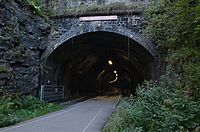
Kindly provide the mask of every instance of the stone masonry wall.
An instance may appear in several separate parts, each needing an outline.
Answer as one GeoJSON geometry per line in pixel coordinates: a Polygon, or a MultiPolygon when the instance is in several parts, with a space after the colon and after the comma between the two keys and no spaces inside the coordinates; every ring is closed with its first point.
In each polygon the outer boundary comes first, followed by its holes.
{"type": "MultiPolygon", "coordinates": [[[[87,23],[92,23],[90,22],[81,22],[80,23],[79,18],[66,18],[56,19],[58,18],[54,19],[54,22],[51,33],[49,37],[49,43],[56,43],[55,41],[59,39],[63,34],[67,33],[72,34],[70,33],[74,31],[72,30],[76,30],[80,28],[78,27],[83,27],[83,25],[92,25],[87,23]]],[[[143,17],[140,15],[135,15],[129,16],[123,15],[125,16],[118,16],[118,19],[114,21],[101,21],[101,25],[102,25],[106,28],[110,28],[114,30],[116,30],[112,28],[115,27],[117,27],[116,26],[125,28],[132,31],[133,32],[141,34],[142,32],[142,27],[143,17]]],[[[82,30],[84,29],[79,29],[82,30]]],[[[89,26],[88,28],[90,28],[89,26]]]]}
{"type": "Polygon", "coordinates": [[[19,91],[25,94],[31,94],[35,92],[39,85],[39,77],[40,61],[40,57],[42,53],[46,48],[47,44],[47,37],[50,31],[50,25],[42,18],[38,16],[33,14],[27,7],[22,0],[1,0],[0,3],[0,87],[4,87],[13,91],[19,91]]]}

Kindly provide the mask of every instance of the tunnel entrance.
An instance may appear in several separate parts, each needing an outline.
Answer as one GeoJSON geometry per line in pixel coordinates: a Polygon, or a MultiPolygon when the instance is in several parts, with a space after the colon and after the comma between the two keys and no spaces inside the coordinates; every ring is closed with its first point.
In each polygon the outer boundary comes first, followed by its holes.
{"type": "Polygon", "coordinates": [[[108,32],[91,32],[76,36],[66,41],[53,51],[47,59],[45,66],[45,73],[43,81],[44,85],[63,85],[65,89],[65,97],[67,98],[77,96],[85,96],[101,94],[117,94],[121,93],[127,95],[131,93],[135,94],[136,86],[146,80],[154,78],[154,70],[153,72],[154,59],[152,55],[141,45],[132,39],[122,35],[114,33],[108,32]]]}

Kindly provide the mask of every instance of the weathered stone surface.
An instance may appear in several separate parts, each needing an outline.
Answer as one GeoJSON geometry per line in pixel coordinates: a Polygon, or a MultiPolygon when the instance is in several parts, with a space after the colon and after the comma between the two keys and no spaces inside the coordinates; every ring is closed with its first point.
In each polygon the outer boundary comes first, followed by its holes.
{"type": "Polygon", "coordinates": [[[128,15],[117,15],[117,19],[115,20],[111,20],[91,21],[80,21],[79,18],[75,17],[71,18],[65,17],[61,18],[57,17],[54,18],[54,22],[49,38],[49,45],[43,55],[42,59],[46,57],[51,54],[54,50],[68,40],[69,40],[75,36],[81,35],[81,34],[100,31],[101,32],[110,32],[123,35],[135,41],[146,49],[153,57],[155,54],[155,49],[153,44],[150,40],[146,39],[142,33],[142,26],[144,22],[144,19],[142,14],[132,14],[128,15]]]}
{"type": "Polygon", "coordinates": [[[120,6],[121,4],[125,4],[128,5],[138,3],[142,4],[146,4],[150,1],[148,0],[42,0],[44,1],[44,5],[45,5],[51,9],[55,9],[54,10],[58,16],[58,14],[60,15],[64,14],[66,11],[67,10],[71,8],[71,9],[74,8],[84,8],[100,5],[107,5],[116,4],[120,6]]]}
{"type": "Polygon", "coordinates": [[[2,79],[6,79],[10,76],[6,73],[0,73],[0,80],[2,79]]]}
{"type": "Polygon", "coordinates": [[[49,29],[50,29],[50,24],[46,23],[40,23],[39,25],[39,29],[43,31],[45,31],[49,29]]]}
{"type": "MultiPolygon", "coordinates": [[[[15,90],[19,90],[23,93],[34,93],[35,90],[38,89],[39,84],[39,80],[41,56],[44,51],[48,54],[52,53],[54,49],[61,45],[65,41],[75,36],[85,33],[99,31],[112,32],[121,34],[133,39],[135,39],[151,52],[152,44],[146,45],[147,42],[140,37],[135,34],[141,34],[141,30],[142,26],[143,18],[142,16],[133,14],[128,16],[122,15],[115,21],[82,22],[79,22],[79,18],[65,18],[55,19],[53,24],[55,28],[51,29],[51,25],[42,18],[33,14],[23,3],[23,0],[1,0],[0,7],[0,66],[4,66],[8,71],[8,75],[2,74],[0,77],[0,86],[10,87],[15,90]],[[48,49],[46,51],[47,45],[48,49]]],[[[58,0],[58,5],[52,4],[56,10],[58,6],[62,11],[66,5],[67,4],[72,7],[87,4],[95,5],[96,4],[108,4],[117,2],[121,2],[121,0],[93,0],[95,1],[87,0],[81,0],[73,1],[75,0],[70,0],[66,3],[67,0],[58,0]]],[[[122,0],[128,3],[134,0],[122,0]]]]}
{"type": "Polygon", "coordinates": [[[47,37],[49,33],[51,26],[42,18],[33,14],[30,9],[26,6],[22,0],[2,0],[0,4],[0,66],[4,66],[8,69],[8,73],[0,73],[0,86],[10,87],[14,90],[18,91],[19,89],[23,93],[32,93],[38,88],[39,78],[40,55],[45,49],[47,45],[47,37]]]}
{"type": "Polygon", "coordinates": [[[6,81],[7,80],[2,80],[4,79],[0,80],[0,86],[1,86],[5,85],[6,81]]]}

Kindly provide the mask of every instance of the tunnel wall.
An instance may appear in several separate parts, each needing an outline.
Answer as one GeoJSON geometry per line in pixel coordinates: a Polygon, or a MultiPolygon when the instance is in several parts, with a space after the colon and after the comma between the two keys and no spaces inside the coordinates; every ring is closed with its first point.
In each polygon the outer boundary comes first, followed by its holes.
{"type": "Polygon", "coordinates": [[[49,45],[47,49],[43,55],[44,59],[46,55],[46,57],[60,45],[69,39],[75,36],[86,33],[90,32],[103,31],[110,32],[114,32],[119,34],[124,35],[136,41],[144,47],[154,56],[156,53],[154,46],[151,41],[143,37],[142,27],[144,23],[144,19],[142,15],[140,14],[127,15],[129,14],[126,15],[118,15],[118,19],[117,20],[101,21],[79,21],[79,18],[74,18],[56,17],[54,18],[54,22],[49,39],[49,45]]]}
{"type": "MultiPolygon", "coordinates": [[[[145,80],[152,79],[156,79],[155,70],[155,61],[154,54],[151,54],[142,44],[138,43],[134,40],[134,39],[126,37],[129,35],[125,34],[126,35],[118,34],[113,31],[111,33],[110,29],[108,33],[108,31],[101,31],[82,33],[74,35],[73,33],[70,38],[66,37],[64,41],[56,45],[48,51],[46,55],[42,57],[46,57],[48,64],[44,64],[51,68],[50,69],[49,74],[45,75],[46,77],[46,83],[48,79],[49,80],[51,81],[50,85],[65,85],[66,89],[64,94],[68,97],[72,96],[70,92],[75,93],[76,91],[76,87],[81,87],[79,86],[78,85],[80,80],[84,79],[89,77],[92,78],[91,74],[84,77],[81,77],[78,73],[75,77],[75,72],[80,71],[77,69],[73,69],[75,70],[70,72],[71,67],[70,61],[75,61],[77,58],[80,59],[85,51],[81,49],[88,46],[84,44],[86,44],[91,41],[91,40],[88,38],[92,38],[92,34],[98,34],[96,39],[93,40],[98,42],[102,39],[110,38],[114,39],[109,42],[114,43],[119,42],[119,44],[124,44],[124,42],[126,43],[126,47],[127,47],[127,43],[128,39],[129,39],[131,47],[131,54],[136,55],[136,61],[133,61],[134,57],[129,59],[134,62],[132,63],[137,63],[137,61],[140,61],[140,65],[136,64],[132,64],[136,66],[137,67],[131,67],[136,70],[130,72],[141,72],[135,74],[137,75],[141,74],[141,78],[137,77],[135,77],[136,82],[134,83],[134,87],[135,87],[145,79],[145,80]],[[84,38],[85,37],[89,37],[84,39],[88,41],[88,42],[81,44],[83,42],[77,42],[77,40],[83,37],[84,38]],[[74,86],[69,86],[72,81],[74,86]],[[79,44],[83,46],[80,47],[75,46],[79,44]],[[67,67],[66,66],[65,62],[69,63],[67,67]],[[76,52],[76,57],[72,54],[76,52]],[[114,34],[116,37],[112,38],[114,34]],[[70,88],[70,87],[74,87],[75,88],[70,88]],[[100,34],[98,33],[102,33],[104,34],[100,34]],[[65,79],[64,81],[61,79],[65,79]],[[120,40],[115,40],[118,39],[120,40]]],[[[80,65],[79,68],[87,68],[83,65],[80,65]]],[[[93,83],[88,80],[83,81],[86,82],[91,83],[93,83]]],[[[99,46],[94,44],[92,48],[99,46]]],[[[78,66],[80,62],[75,64],[78,66]]],[[[118,45],[118,47],[124,47],[119,45],[118,45]]],[[[88,59],[92,61],[93,58],[88,59]]],[[[129,67],[130,70],[132,68],[130,67],[129,67]]],[[[127,55],[123,57],[127,57],[127,55]]],[[[101,43],[104,44],[104,42],[101,43]]],[[[118,60],[117,58],[116,61],[118,60]]],[[[120,62],[123,63],[125,62],[120,62]]],[[[81,90],[80,88],[79,91],[81,90]]],[[[85,89],[88,90],[90,89],[85,89]]]]}
{"type": "MultiPolygon", "coordinates": [[[[112,20],[90,21],[80,21],[80,17],[72,16],[56,16],[52,18],[53,22],[53,26],[51,32],[49,36],[49,45],[44,53],[43,52],[42,58],[43,62],[42,67],[45,65],[49,57],[55,51],[60,47],[64,45],[73,45],[73,42],[74,38],[78,37],[78,36],[90,33],[100,32],[104,32],[118,34],[128,38],[127,41],[131,41],[130,40],[134,41],[139,45],[145,49],[154,60],[150,63],[148,65],[149,68],[144,68],[145,70],[144,72],[149,74],[150,77],[145,79],[156,79],[158,75],[157,73],[158,69],[157,60],[157,54],[154,46],[152,42],[144,37],[143,36],[143,32],[142,28],[144,23],[145,23],[145,20],[142,14],[137,12],[132,12],[130,13],[118,14],[116,20],[112,20]]],[[[56,67],[62,71],[62,68],[58,65],[54,67],[56,67]]],[[[71,91],[65,93],[67,96],[70,92],[71,91]]],[[[55,80],[54,84],[57,84],[57,81],[55,80]]],[[[53,64],[54,63],[50,64],[47,64],[52,66],[53,64]]],[[[68,87],[69,84],[64,84],[68,87]]],[[[69,73],[70,75],[69,71],[64,71],[69,73]]],[[[71,78],[69,76],[67,80],[71,78]]],[[[56,74],[60,71],[58,70],[56,74]]]]}

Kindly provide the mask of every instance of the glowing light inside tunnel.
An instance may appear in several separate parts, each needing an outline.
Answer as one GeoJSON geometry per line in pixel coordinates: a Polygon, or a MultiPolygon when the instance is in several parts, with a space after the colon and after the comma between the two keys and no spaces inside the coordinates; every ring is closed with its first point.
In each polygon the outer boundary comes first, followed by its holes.
{"type": "Polygon", "coordinates": [[[113,63],[110,59],[108,62],[109,65],[112,65],[113,63]]]}
{"type": "MultiPolygon", "coordinates": [[[[115,74],[115,76],[116,76],[114,80],[109,82],[110,84],[116,82],[118,79],[118,74],[115,74]]],[[[115,71],[114,70],[114,72],[115,72],[115,71]]],[[[117,73],[117,72],[116,71],[116,73],[117,73]]]]}
{"type": "Polygon", "coordinates": [[[118,79],[117,75],[116,78],[112,81],[109,82],[110,84],[116,82],[118,79]]]}
{"type": "Polygon", "coordinates": [[[130,40],[130,49],[127,49],[128,42],[123,42],[128,38],[122,35],[108,32],[101,32],[97,31],[76,36],[68,40],[61,45],[56,49],[50,55],[47,59],[45,66],[46,73],[42,79],[41,82],[47,85],[63,85],[65,89],[64,93],[66,98],[73,96],[83,96],[101,94],[114,90],[110,87],[116,87],[123,90],[127,88],[129,92],[134,93],[137,85],[141,83],[145,80],[151,79],[151,75],[154,67],[154,63],[153,59],[146,49],[142,47],[139,43],[131,39],[130,40]]]}

